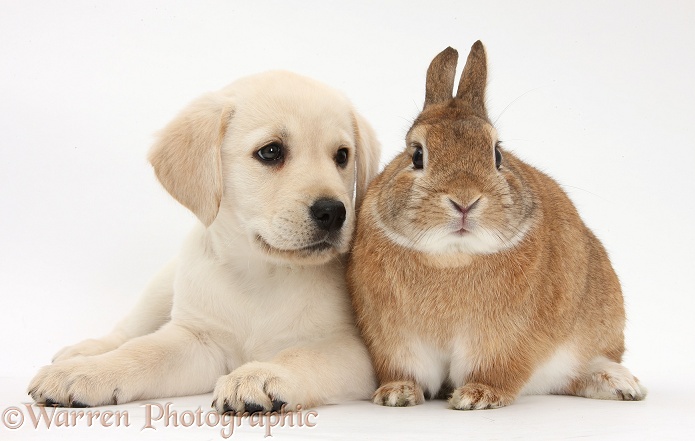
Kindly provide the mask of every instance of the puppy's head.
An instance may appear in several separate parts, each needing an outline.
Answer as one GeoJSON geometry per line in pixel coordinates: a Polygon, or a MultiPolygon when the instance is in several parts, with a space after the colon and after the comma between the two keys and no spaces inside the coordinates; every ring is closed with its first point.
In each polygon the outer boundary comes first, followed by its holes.
{"type": "Polygon", "coordinates": [[[270,72],[241,79],[221,91],[203,96],[192,103],[164,129],[150,153],[150,160],[160,181],[172,196],[193,212],[207,228],[222,236],[232,251],[241,239],[255,252],[272,261],[314,264],[323,263],[348,249],[355,222],[355,210],[378,166],[379,146],[371,127],[354,111],[350,103],[339,93],[318,82],[287,72],[270,72]]]}

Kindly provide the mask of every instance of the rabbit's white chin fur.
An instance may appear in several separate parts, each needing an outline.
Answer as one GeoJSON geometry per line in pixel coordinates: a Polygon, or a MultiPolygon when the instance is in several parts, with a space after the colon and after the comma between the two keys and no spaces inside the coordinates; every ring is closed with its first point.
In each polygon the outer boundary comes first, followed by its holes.
{"type": "Polygon", "coordinates": [[[532,222],[527,222],[520,226],[510,238],[506,233],[476,225],[467,232],[461,234],[449,225],[434,227],[420,233],[413,233],[412,237],[408,237],[392,229],[382,220],[377,208],[373,205],[369,207],[376,222],[376,225],[389,240],[398,245],[420,252],[439,255],[462,254],[474,255],[479,254],[492,254],[512,248],[522,241],[531,227],[532,222]]]}

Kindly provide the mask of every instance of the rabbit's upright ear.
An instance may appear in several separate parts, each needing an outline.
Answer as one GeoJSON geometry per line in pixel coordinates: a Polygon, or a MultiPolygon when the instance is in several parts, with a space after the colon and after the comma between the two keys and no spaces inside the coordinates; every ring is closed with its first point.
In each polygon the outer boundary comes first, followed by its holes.
{"type": "Polygon", "coordinates": [[[231,118],[232,108],[230,99],[211,92],[192,102],[171,122],[160,133],[159,138],[149,152],[149,161],[153,166],[157,177],[166,190],[178,201],[190,210],[208,227],[217,216],[223,192],[223,182],[221,158],[221,147],[225,132],[231,118]]]}
{"type": "Polygon", "coordinates": [[[477,114],[487,119],[487,112],[485,106],[485,92],[487,80],[487,67],[486,52],[482,42],[478,40],[473,44],[462,73],[456,97],[469,103],[473,111],[477,114]]]}
{"type": "Polygon", "coordinates": [[[440,102],[452,99],[456,67],[458,59],[458,52],[450,47],[448,47],[436,56],[432,61],[427,71],[425,103],[424,107],[440,102]]]}

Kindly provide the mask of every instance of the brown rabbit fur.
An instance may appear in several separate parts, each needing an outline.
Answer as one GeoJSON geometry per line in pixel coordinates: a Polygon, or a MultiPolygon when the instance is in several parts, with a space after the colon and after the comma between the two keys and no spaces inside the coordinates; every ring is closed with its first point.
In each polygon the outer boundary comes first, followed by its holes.
{"type": "Polygon", "coordinates": [[[496,408],[510,404],[520,394],[569,394],[601,399],[642,400],[647,391],[620,363],[624,350],[625,315],[620,284],[603,246],[582,221],[572,203],[554,180],[502,149],[485,107],[486,55],[482,42],[473,44],[455,98],[452,94],[458,53],[449,47],[434,59],[427,72],[425,106],[406,136],[407,149],[395,158],[371,184],[359,214],[357,231],[348,267],[349,286],[360,329],[369,349],[381,385],[372,398],[375,403],[392,406],[407,406],[454,390],[448,401],[454,409],[496,408]]]}

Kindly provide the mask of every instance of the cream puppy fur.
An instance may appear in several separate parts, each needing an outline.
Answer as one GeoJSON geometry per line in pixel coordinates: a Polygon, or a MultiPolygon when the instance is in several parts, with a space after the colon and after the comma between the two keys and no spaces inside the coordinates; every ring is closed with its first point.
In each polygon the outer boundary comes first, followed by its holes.
{"type": "Polygon", "coordinates": [[[371,128],[342,95],[318,82],[287,72],[271,72],[244,78],[219,91],[205,95],[189,105],[162,131],[149,156],[162,186],[202,221],[186,240],[179,255],[155,277],[132,312],[106,337],[82,342],[59,351],[52,364],[41,369],[28,387],[35,402],[75,407],[114,404],[136,400],[214,392],[214,406],[220,411],[253,412],[280,408],[283,404],[309,406],[370,397],[376,385],[368,353],[355,327],[344,279],[344,255],[348,250],[355,222],[355,210],[378,166],[379,145],[371,128]]]}

